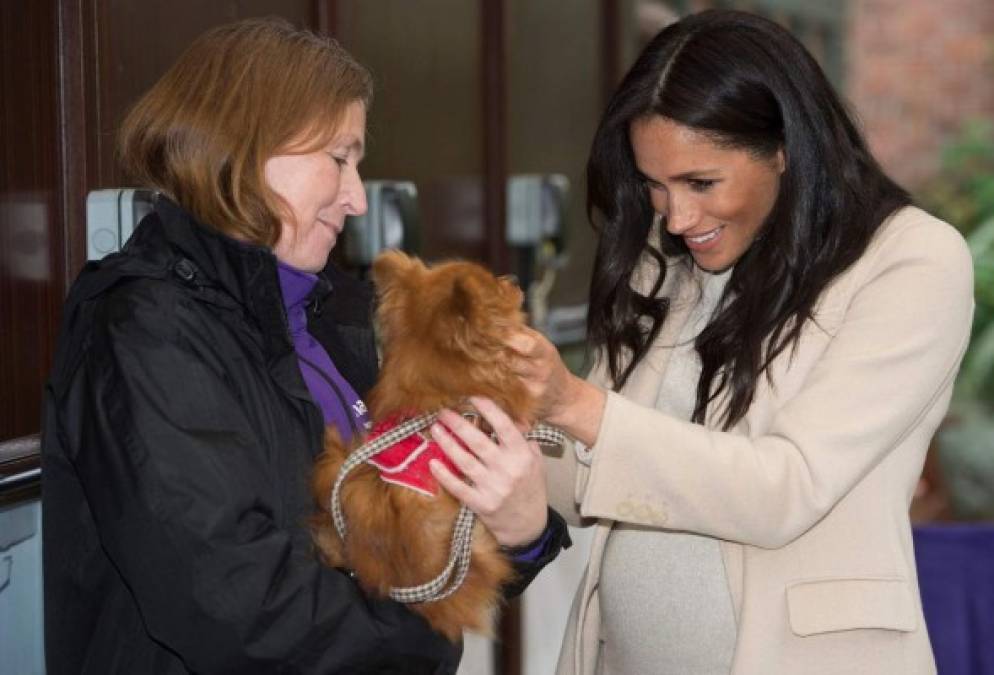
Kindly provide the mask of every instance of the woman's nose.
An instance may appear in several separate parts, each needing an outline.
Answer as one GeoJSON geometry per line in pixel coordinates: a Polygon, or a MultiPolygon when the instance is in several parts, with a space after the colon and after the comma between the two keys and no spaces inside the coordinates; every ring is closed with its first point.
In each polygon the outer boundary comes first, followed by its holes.
{"type": "Polygon", "coordinates": [[[347,214],[356,216],[365,214],[368,207],[365,189],[360,176],[357,170],[351,169],[342,177],[341,196],[343,206],[347,214]]]}
{"type": "Polygon", "coordinates": [[[671,192],[668,199],[666,216],[666,228],[669,233],[675,235],[680,235],[694,227],[699,222],[699,211],[691,199],[685,198],[681,198],[671,192]]]}

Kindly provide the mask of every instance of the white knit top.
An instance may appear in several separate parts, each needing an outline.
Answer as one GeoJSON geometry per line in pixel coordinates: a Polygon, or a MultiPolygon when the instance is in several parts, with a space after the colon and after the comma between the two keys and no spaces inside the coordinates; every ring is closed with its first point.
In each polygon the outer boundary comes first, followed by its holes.
{"type": "MultiPolygon", "coordinates": [[[[607,542],[600,575],[601,629],[602,646],[597,675],[636,675],[657,674],[692,675],[728,675],[736,639],[736,627],[730,594],[717,540],[705,536],[619,523],[611,532],[607,542]]],[[[655,408],[682,419],[691,419],[702,365],[692,343],[712,318],[731,271],[715,275],[698,270],[695,275],[702,287],[698,305],[690,312],[662,380],[655,408]]]]}

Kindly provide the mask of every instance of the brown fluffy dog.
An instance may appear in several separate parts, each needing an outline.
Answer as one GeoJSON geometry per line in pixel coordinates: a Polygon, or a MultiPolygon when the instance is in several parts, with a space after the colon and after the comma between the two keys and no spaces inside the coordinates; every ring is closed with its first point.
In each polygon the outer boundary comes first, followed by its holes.
{"type": "MultiPolygon", "coordinates": [[[[490,397],[516,421],[530,426],[534,421],[532,397],[508,367],[511,353],[502,341],[523,323],[521,291],[512,282],[496,278],[479,265],[456,261],[427,268],[423,263],[396,251],[379,255],[372,270],[380,301],[376,316],[384,353],[379,379],[368,399],[373,424],[399,414],[406,418],[445,407],[461,409],[469,395],[490,397]]],[[[329,499],[340,468],[352,448],[343,447],[336,432],[328,432],[324,452],[316,465],[313,488],[321,512],[315,523],[315,540],[326,564],[353,569],[366,591],[384,597],[391,587],[417,586],[434,578],[446,565],[459,503],[440,487],[435,498],[381,481],[377,469],[365,463],[351,472],[342,487],[341,504],[348,527],[347,542],[340,541],[330,516],[329,499]]],[[[501,586],[511,578],[512,568],[492,536],[479,522],[475,523],[470,569],[461,587],[453,595],[439,601],[411,604],[435,629],[456,641],[465,628],[489,633],[501,586]]]]}

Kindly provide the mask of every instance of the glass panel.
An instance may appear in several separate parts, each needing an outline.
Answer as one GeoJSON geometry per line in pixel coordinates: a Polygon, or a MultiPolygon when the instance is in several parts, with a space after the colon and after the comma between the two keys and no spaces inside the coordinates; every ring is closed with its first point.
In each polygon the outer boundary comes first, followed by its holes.
{"type": "Polygon", "coordinates": [[[58,93],[59,74],[55,46],[58,18],[55,3],[0,3],[0,61],[5,65],[0,87],[0,240],[0,377],[4,387],[0,397],[0,441],[38,432],[43,385],[50,365],[65,290],[64,221],[59,202],[58,93]]]}
{"type": "MultiPolygon", "coordinates": [[[[508,0],[506,4],[508,91],[508,164],[510,176],[525,174],[559,174],[568,181],[569,188],[562,206],[562,246],[558,262],[546,257],[546,266],[541,261],[543,250],[534,255],[518,250],[518,274],[542,283],[542,271],[565,261],[565,266],[555,271],[556,277],[546,302],[550,309],[586,302],[589,279],[596,241],[585,214],[585,166],[590,145],[603,105],[601,63],[601,2],[590,0],[569,3],[568,7],[557,3],[536,3],[525,0],[508,0]]],[[[516,209],[512,198],[508,211],[513,215],[516,209]]]]}
{"type": "Polygon", "coordinates": [[[482,170],[483,158],[480,62],[481,44],[479,4],[462,0],[440,0],[430,3],[412,3],[401,0],[341,0],[336,7],[336,32],[343,45],[374,74],[376,94],[368,123],[367,157],[363,165],[364,179],[400,179],[414,181],[418,189],[418,204],[422,223],[421,254],[428,258],[454,256],[484,259],[482,170]]]}

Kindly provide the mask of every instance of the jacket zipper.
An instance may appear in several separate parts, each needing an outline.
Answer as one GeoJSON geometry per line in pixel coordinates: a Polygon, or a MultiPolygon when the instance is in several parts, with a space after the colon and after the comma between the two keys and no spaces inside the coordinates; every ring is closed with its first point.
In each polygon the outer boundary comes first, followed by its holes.
{"type": "Polygon", "coordinates": [[[345,412],[345,415],[351,429],[353,436],[358,436],[359,431],[351,413],[351,409],[337,384],[316,364],[298,353],[297,355],[298,359],[310,367],[323,379],[327,382],[330,386],[345,412]]]}

